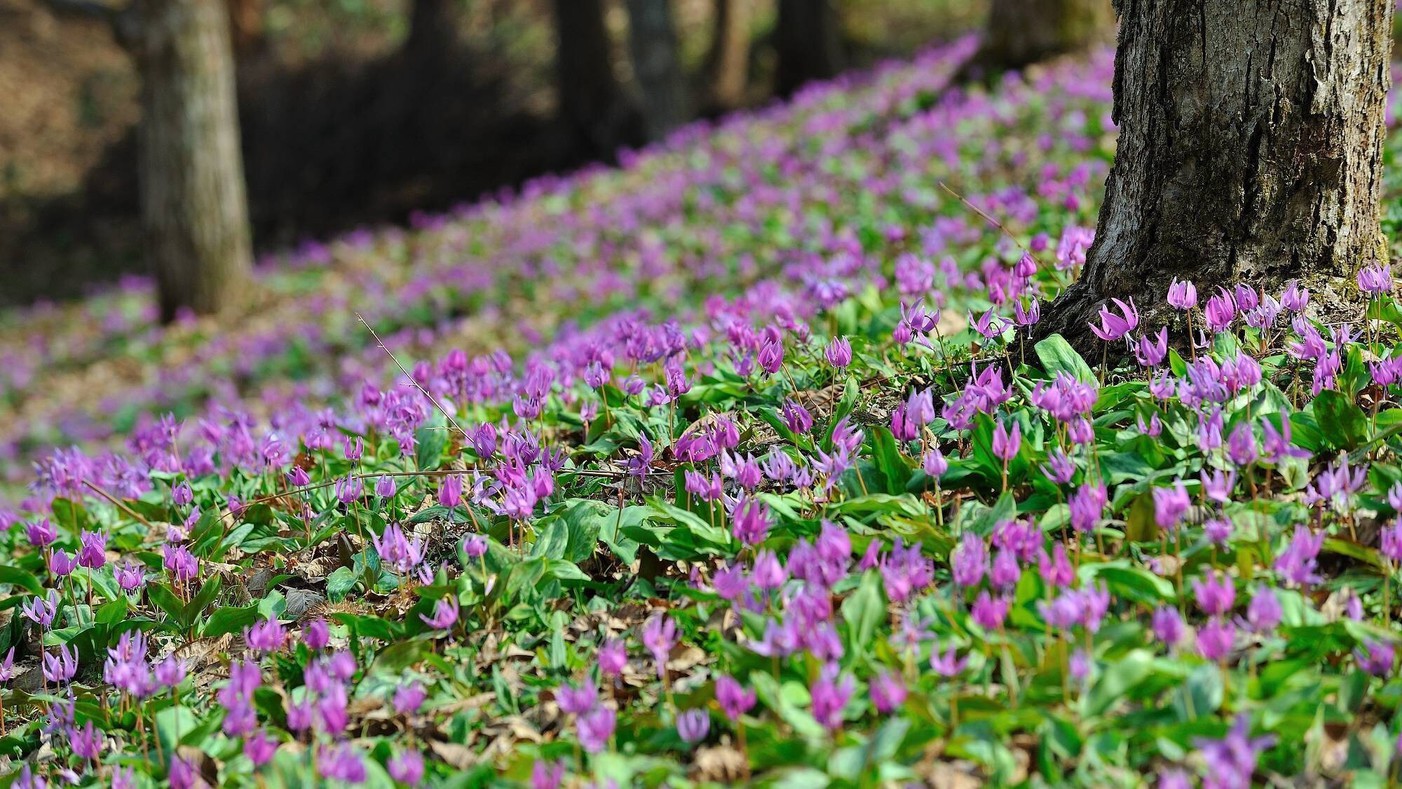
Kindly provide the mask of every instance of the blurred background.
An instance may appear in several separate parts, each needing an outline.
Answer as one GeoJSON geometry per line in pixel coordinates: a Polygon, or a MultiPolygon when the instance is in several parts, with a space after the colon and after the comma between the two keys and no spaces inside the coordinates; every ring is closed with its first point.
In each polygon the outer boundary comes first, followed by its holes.
{"type": "MultiPolygon", "coordinates": [[[[815,78],[826,78],[976,30],[989,12],[980,0],[283,0],[212,0],[226,9],[254,255],[363,226],[402,222],[541,175],[612,159],[619,147],[641,146],[688,122],[770,102],[815,78]]],[[[139,138],[142,115],[142,14],[173,0],[0,0],[0,307],[81,296],[128,273],[148,273],[142,245],[139,138]]]]}

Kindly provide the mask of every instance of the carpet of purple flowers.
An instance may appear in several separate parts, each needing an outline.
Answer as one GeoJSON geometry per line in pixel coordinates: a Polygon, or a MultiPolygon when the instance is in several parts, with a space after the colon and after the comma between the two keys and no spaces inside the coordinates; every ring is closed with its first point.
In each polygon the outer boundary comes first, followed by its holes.
{"type": "Polygon", "coordinates": [[[415,223],[306,247],[262,269],[257,305],[240,318],[155,329],[142,282],[71,308],[44,307],[0,317],[0,478],[11,495],[0,516],[0,764],[17,786],[608,785],[1075,785],[1246,786],[1270,780],[1390,785],[1399,762],[1393,578],[1402,554],[1400,310],[1386,266],[1349,273],[1371,305],[1351,326],[1312,321],[1307,291],[1171,289],[1181,352],[1130,303],[1112,305],[1095,328],[1106,353],[1087,362],[1057,336],[1027,348],[1014,341],[1083,264],[1112,150],[1109,52],[971,90],[946,84],[975,45],[967,40],[709,128],[694,127],[623,161],[415,223]]]}

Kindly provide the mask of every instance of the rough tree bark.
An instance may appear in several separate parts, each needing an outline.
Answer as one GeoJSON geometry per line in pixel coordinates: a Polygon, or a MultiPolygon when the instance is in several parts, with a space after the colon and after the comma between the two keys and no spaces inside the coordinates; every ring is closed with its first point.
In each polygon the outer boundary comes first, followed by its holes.
{"type": "Polygon", "coordinates": [[[704,112],[715,113],[739,107],[744,100],[748,74],[750,43],[749,35],[750,13],[750,0],[714,0],[711,38],[703,67],[706,90],[704,112]]]}
{"type": "Polygon", "coordinates": [[[777,21],[774,35],[778,58],[775,89],[777,94],[787,97],[808,81],[832,78],[842,71],[844,63],[840,19],[833,0],[779,0],[777,21]]]}
{"type": "Polygon", "coordinates": [[[1059,55],[1077,51],[1099,41],[1107,41],[1113,36],[1114,18],[1109,0],[992,0],[983,41],[975,61],[981,67],[993,69],[1015,69],[1059,55]]]}
{"type": "Polygon", "coordinates": [[[1120,127],[1118,150],[1107,183],[1096,236],[1081,277],[1048,308],[1032,339],[1059,332],[1083,351],[1098,347],[1086,328],[1107,298],[1135,299],[1150,327],[1167,323],[1166,290],[1173,277],[1195,281],[1200,293],[1239,281],[1272,288],[1294,277],[1313,287],[1317,303],[1339,305],[1353,302],[1350,274],[1363,264],[1385,258],[1388,250],[1379,226],[1385,101],[1389,85],[1393,0],[1115,0],[1121,22],[1114,80],[1114,116],[1120,127]]]}
{"type": "Polygon", "coordinates": [[[622,89],[612,66],[610,39],[605,23],[603,0],[553,0],[557,37],[556,64],[561,117],[591,155],[608,156],[621,144],[636,141],[639,121],[637,110],[622,89]]]}
{"type": "Polygon", "coordinates": [[[685,80],[680,64],[677,39],[670,0],[627,0],[629,20],[629,42],[634,71],[643,95],[643,117],[648,140],[658,140],[687,120],[688,112],[685,80]]]}
{"type": "Polygon", "coordinates": [[[142,78],[142,119],[139,132],[142,216],[148,254],[157,279],[161,319],[170,321],[182,307],[201,314],[216,312],[240,294],[251,267],[250,238],[226,7],[218,0],[138,0],[141,23],[136,55],[142,78]]]}

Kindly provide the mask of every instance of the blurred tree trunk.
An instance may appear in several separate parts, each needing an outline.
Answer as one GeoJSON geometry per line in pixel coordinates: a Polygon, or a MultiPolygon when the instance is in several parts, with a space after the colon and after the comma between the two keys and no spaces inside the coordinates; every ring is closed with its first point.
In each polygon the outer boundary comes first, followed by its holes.
{"type": "Polygon", "coordinates": [[[1387,259],[1387,245],[1379,227],[1385,106],[1388,90],[1393,0],[1115,0],[1121,20],[1114,81],[1114,116],[1121,130],[1096,236],[1081,277],[1050,306],[1034,335],[1062,334],[1081,350],[1100,354],[1086,327],[1108,298],[1135,299],[1144,315],[1142,326],[1155,328],[1170,321],[1164,298],[1171,279],[1194,280],[1200,293],[1236,283],[1272,288],[1297,277],[1313,289],[1315,308],[1325,313],[1356,309],[1358,298],[1350,276],[1360,265],[1387,259]]]}
{"type": "Polygon", "coordinates": [[[230,28],[230,34],[235,55],[241,59],[247,56],[261,52],[265,46],[264,27],[264,0],[227,0],[230,28]]]}
{"type": "Polygon", "coordinates": [[[402,51],[410,58],[429,63],[443,63],[456,41],[456,30],[457,20],[455,0],[413,0],[410,16],[409,32],[404,42],[402,51]]]}
{"type": "Polygon", "coordinates": [[[670,0],[627,0],[630,33],[629,38],[631,55],[635,73],[643,95],[643,115],[647,135],[650,140],[658,140],[688,119],[688,112],[685,80],[680,64],[677,39],[670,0]]]}
{"type": "Polygon", "coordinates": [[[553,0],[557,39],[556,63],[559,103],[562,119],[591,155],[609,156],[620,144],[637,140],[638,113],[620,86],[612,65],[610,40],[605,23],[603,0],[553,0]]]}
{"type": "Polygon", "coordinates": [[[992,0],[984,37],[976,62],[985,68],[1016,69],[1058,55],[1080,50],[1094,43],[1111,40],[1114,29],[1114,17],[1109,0],[992,0]]]}
{"type": "Polygon", "coordinates": [[[712,35],[703,68],[706,90],[705,111],[717,112],[736,108],[743,103],[748,80],[750,40],[750,0],[714,0],[712,35]]]}
{"type": "Polygon", "coordinates": [[[142,118],[139,131],[142,215],[147,251],[156,275],[161,318],[168,322],[184,307],[201,314],[216,312],[240,296],[251,268],[250,239],[227,12],[220,0],[138,0],[141,24],[136,54],[142,78],[142,118]]]}
{"type": "Polygon", "coordinates": [[[840,73],[845,64],[840,21],[834,0],[779,0],[775,39],[778,58],[775,92],[782,96],[789,96],[806,82],[831,78],[840,73]]]}

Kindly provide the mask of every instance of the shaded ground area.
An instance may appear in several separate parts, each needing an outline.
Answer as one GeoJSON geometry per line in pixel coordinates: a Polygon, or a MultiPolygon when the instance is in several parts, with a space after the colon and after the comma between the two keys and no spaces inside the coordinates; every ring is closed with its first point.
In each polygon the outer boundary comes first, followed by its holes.
{"type": "MultiPolygon", "coordinates": [[[[267,3],[267,48],[239,62],[240,113],[255,243],[264,252],[363,226],[406,222],[414,211],[437,211],[542,174],[573,169],[592,158],[554,124],[553,41],[546,2],[463,2],[456,48],[436,56],[408,58],[400,49],[407,22],[407,3],[387,0],[334,5],[277,0],[267,3]]],[[[103,20],[52,12],[41,0],[0,0],[0,92],[9,102],[0,126],[0,306],[80,296],[127,273],[144,273],[138,228],[135,135],[139,78],[103,20]]],[[[908,51],[924,41],[968,28],[982,4],[947,0],[851,1],[844,5],[854,64],[908,51]]],[[[676,5],[684,62],[698,74],[710,33],[711,0],[684,0],[676,5]]],[[[763,101],[773,60],[768,51],[769,3],[754,2],[750,101],[763,101]]],[[[626,18],[620,2],[609,14],[621,77],[627,82],[626,18]]]]}

